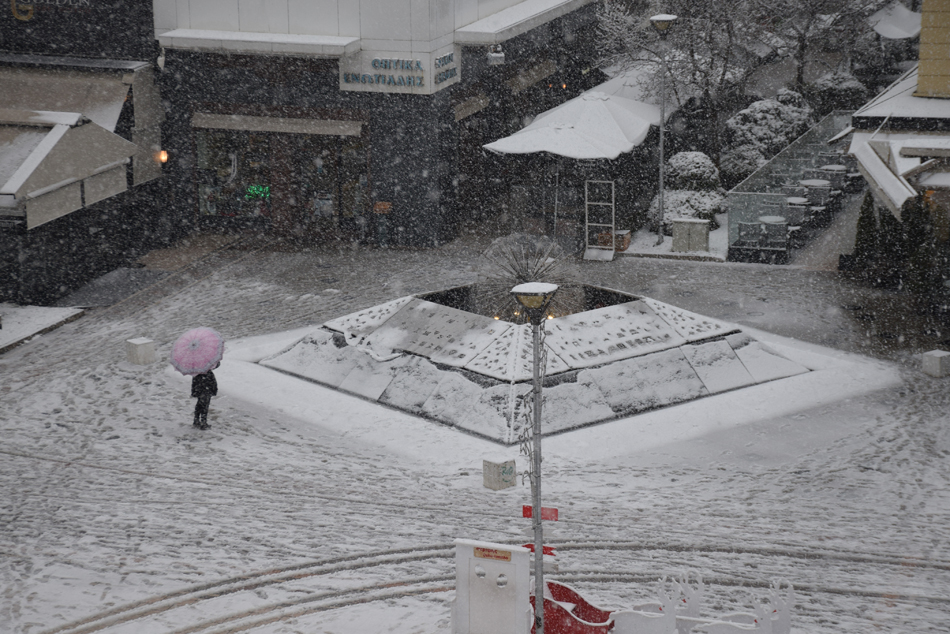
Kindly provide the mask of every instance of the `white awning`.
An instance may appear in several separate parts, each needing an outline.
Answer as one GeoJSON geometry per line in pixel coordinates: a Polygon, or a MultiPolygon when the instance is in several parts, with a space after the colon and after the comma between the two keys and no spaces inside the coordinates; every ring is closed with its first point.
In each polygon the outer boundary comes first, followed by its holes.
{"type": "Polygon", "coordinates": [[[887,207],[897,219],[901,219],[901,206],[909,199],[915,196],[917,192],[904,177],[900,170],[908,167],[908,165],[888,164],[898,158],[900,142],[911,135],[876,135],[872,133],[861,133],[855,132],[848,152],[857,159],[859,170],[866,180],[879,201],[887,207]]]}
{"type": "Polygon", "coordinates": [[[123,81],[123,74],[114,72],[99,72],[27,67],[0,67],[0,109],[27,109],[31,110],[81,113],[95,123],[109,131],[114,132],[124,103],[128,95],[130,84],[123,81]]]}
{"type": "Polygon", "coordinates": [[[138,147],[77,113],[12,110],[0,110],[0,214],[6,220],[25,219],[28,230],[127,190],[125,164],[138,152],[138,147]]]}
{"type": "Polygon", "coordinates": [[[909,140],[903,143],[899,153],[903,156],[912,157],[950,157],[950,136],[945,136],[928,135],[909,140]]]}
{"type": "Polygon", "coordinates": [[[270,117],[242,115],[213,114],[196,112],[192,117],[192,127],[228,130],[237,130],[259,132],[267,132],[338,136],[360,136],[362,129],[362,123],[358,121],[270,117]]]}
{"type": "Polygon", "coordinates": [[[850,134],[855,131],[852,126],[848,126],[843,130],[832,137],[827,141],[828,144],[832,144],[842,139],[850,134]]]}
{"type": "Polygon", "coordinates": [[[900,1],[895,3],[875,13],[869,18],[869,22],[877,33],[883,37],[890,39],[905,39],[915,37],[921,33],[922,14],[910,11],[900,1]]]}
{"type": "Polygon", "coordinates": [[[212,50],[251,53],[295,54],[331,58],[337,58],[361,50],[360,39],[356,37],[321,35],[314,35],[192,29],[176,29],[158,35],[160,45],[167,48],[198,50],[212,50]]]}
{"type": "Polygon", "coordinates": [[[515,5],[457,29],[455,33],[455,43],[465,45],[482,45],[499,44],[576,10],[595,0],[525,0],[515,5]]]}
{"type": "Polygon", "coordinates": [[[136,185],[161,177],[161,165],[154,159],[161,146],[161,124],[165,117],[158,88],[155,84],[151,65],[140,61],[54,57],[30,55],[0,54],[0,68],[0,109],[78,113],[110,132],[115,132],[119,118],[127,104],[131,107],[134,124],[129,134],[139,150],[133,161],[133,181],[136,185]]]}

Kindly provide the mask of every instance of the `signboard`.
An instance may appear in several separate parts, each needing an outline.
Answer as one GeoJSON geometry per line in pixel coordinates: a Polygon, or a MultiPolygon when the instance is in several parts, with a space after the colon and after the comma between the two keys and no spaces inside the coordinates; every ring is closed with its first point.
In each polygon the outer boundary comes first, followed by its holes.
{"type": "Polygon", "coordinates": [[[499,561],[511,561],[512,554],[511,551],[488,548],[480,547],[475,547],[473,552],[475,558],[489,559],[499,561]]]}
{"type": "MultiPolygon", "coordinates": [[[[556,556],[556,551],[554,547],[548,546],[542,546],[542,555],[556,556]]],[[[533,553],[535,552],[535,544],[524,544],[523,547],[526,548],[533,553]]]]}
{"type": "Polygon", "coordinates": [[[340,59],[340,89],[349,91],[416,94],[432,94],[460,81],[460,47],[449,45],[430,53],[382,51],[372,51],[364,50],[340,59]]]}
{"type": "MultiPolygon", "coordinates": [[[[541,507],[541,519],[544,520],[558,521],[558,509],[550,507],[541,507]]],[[[533,508],[529,505],[523,505],[523,518],[533,518],[533,508]]]]}

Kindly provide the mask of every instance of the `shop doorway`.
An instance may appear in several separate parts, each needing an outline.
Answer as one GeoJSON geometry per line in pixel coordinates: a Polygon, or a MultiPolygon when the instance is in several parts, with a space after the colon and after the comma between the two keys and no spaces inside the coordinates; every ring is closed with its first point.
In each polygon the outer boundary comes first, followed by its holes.
{"type": "Polygon", "coordinates": [[[366,147],[364,136],[346,136],[201,129],[196,130],[198,206],[198,216],[249,224],[257,222],[278,233],[319,240],[341,238],[357,239],[364,237],[370,183],[366,147]]]}

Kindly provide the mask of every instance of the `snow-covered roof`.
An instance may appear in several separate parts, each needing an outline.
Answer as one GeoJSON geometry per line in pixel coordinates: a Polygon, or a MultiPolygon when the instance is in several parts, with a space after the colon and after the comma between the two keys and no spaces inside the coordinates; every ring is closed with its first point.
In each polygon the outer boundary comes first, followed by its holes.
{"type": "Polygon", "coordinates": [[[856,120],[863,118],[924,119],[950,119],[950,99],[929,97],[920,97],[913,95],[917,88],[918,74],[918,67],[916,66],[903,75],[889,87],[854,113],[851,117],[856,120]]]}
{"type": "Polygon", "coordinates": [[[905,143],[919,139],[922,135],[911,133],[889,133],[855,132],[848,152],[857,159],[859,169],[878,199],[899,219],[902,205],[917,193],[914,188],[905,177],[921,165],[920,158],[903,156],[900,150],[905,143]]]}
{"type": "Polygon", "coordinates": [[[891,5],[874,13],[868,20],[874,30],[883,37],[890,39],[906,39],[920,35],[922,22],[922,14],[911,11],[900,2],[896,2],[891,5]]]}
{"type": "Polygon", "coordinates": [[[464,45],[476,45],[499,44],[576,10],[595,0],[525,0],[510,7],[457,29],[455,33],[455,42],[464,45]]]}

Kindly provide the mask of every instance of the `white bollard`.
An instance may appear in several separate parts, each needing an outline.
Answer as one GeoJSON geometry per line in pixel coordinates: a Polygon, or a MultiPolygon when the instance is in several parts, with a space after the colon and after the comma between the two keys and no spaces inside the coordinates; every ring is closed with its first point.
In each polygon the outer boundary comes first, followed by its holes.
{"type": "Polygon", "coordinates": [[[950,352],[939,350],[934,350],[922,354],[922,369],[924,373],[937,378],[946,376],[950,371],[950,352]]]}
{"type": "Polygon", "coordinates": [[[147,338],[134,338],[126,341],[127,355],[127,362],[138,365],[147,365],[155,362],[156,358],[154,341],[147,338]]]}

